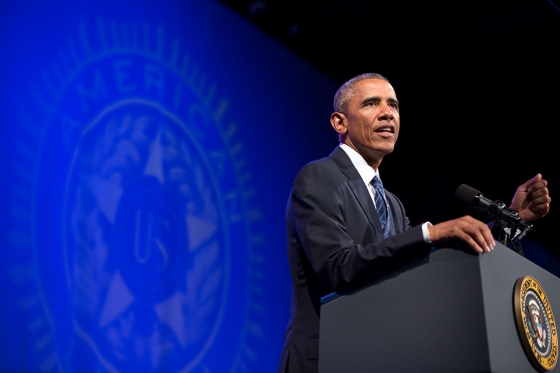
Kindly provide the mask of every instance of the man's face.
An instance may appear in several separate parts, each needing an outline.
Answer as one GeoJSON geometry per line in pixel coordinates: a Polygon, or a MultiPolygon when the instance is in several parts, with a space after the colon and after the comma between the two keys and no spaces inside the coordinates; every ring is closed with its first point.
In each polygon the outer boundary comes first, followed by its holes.
{"type": "Polygon", "coordinates": [[[366,79],[354,84],[354,95],[350,98],[346,115],[342,116],[343,130],[347,133],[341,133],[344,137],[344,142],[355,149],[367,160],[381,160],[384,155],[391,153],[397,140],[400,126],[399,106],[394,89],[388,82],[382,79],[366,79]]]}

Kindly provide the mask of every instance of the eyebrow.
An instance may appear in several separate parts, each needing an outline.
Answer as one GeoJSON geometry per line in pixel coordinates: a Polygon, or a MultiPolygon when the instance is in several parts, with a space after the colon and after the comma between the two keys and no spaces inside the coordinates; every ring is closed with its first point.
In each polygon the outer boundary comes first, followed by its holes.
{"type": "MultiPolygon", "coordinates": [[[[381,101],[381,97],[377,96],[373,96],[365,99],[361,102],[361,106],[362,106],[369,102],[374,101],[381,101]]],[[[398,100],[394,98],[391,97],[387,99],[387,102],[397,104],[397,106],[400,106],[398,100]]]]}

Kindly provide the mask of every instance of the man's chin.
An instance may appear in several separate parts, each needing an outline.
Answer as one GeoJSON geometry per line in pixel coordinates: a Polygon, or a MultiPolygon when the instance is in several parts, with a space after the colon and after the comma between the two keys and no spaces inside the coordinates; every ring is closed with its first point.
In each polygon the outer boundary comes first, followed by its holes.
{"type": "Polygon", "coordinates": [[[378,154],[385,155],[392,153],[394,149],[394,144],[391,146],[387,145],[375,147],[374,149],[378,154]]]}

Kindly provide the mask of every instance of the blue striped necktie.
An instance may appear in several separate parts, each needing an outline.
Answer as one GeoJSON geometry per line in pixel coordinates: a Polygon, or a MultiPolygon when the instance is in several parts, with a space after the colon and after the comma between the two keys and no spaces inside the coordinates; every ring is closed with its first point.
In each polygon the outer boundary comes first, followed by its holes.
{"type": "Polygon", "coordinates": [[[387,205],[383,185],[379,177],[376,175],[371,182],[375,190],[375,204],[376,208],[379,218],[384,238],[388,238],[390,235],[390,226],[388,206],[387,205]]]}

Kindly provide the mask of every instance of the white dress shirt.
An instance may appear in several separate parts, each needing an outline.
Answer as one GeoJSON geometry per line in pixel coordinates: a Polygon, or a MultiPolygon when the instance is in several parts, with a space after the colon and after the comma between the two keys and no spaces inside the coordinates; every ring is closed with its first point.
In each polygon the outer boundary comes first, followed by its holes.
{"type": "MultiPolygon", "coordinates": [[[[349,157],[352,163],[357,170],[364,182],[368,190],[374,204],[375,206],[375,190],[371,182],[376,174],[380,178],[379,174],[379,170],[374,170],[365,160],[360,154],[353,149],[347,145],[342,143],[338,145],[346,152],[349,157]]],[[[423,239],[427,243],[431,243],[429,233],[428,226],[432,226],[430,222],[426,222],[422,224],[423,239]]]]}

